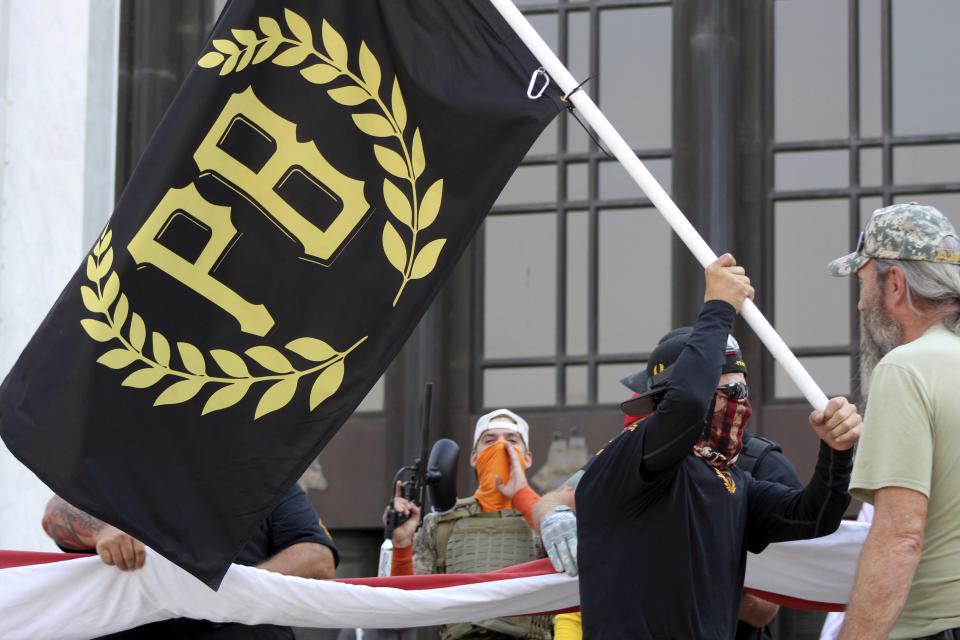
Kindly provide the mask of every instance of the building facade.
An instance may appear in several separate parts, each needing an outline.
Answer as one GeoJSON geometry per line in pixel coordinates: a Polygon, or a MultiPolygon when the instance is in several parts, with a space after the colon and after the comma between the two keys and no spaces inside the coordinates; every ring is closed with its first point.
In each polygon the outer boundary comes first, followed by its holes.
{"type": "MultiPolygon", "coordinates": [[[[960,87],[955,66],[960,47],[950,28],[960,22],[960,6],[952,0],[524,0],[517,3],[717,253],[731,251],[757,285],[756,302],[828,395],[858,396],[856,282],[827,276],[825,263],[851,249],[872,209],[910,199],[935,205],[960,226],[960,87]]],[[[390,494],[392,474],[417,456],[423,383],[435,382],[432,438],[449,437],[468,447],[477,415],[503,405],[523,414],[531,424],[535,472],[547,461],[551,443],[578,435],[592,452],[616,432],[621,419],[617,404],[629,394],[618,379],[643,367],[657,338],[673,327],[692,323],[703,299],[702,270],[619,164],[609,157],[573,113],[562,114],[546,129],[500,197],[483,228],[400,355],[355,414],[319,457],[323,480],[310,493],[344,550],[344,575],[368,575],[375,570],[380,514],[390,494]]],[[[0,108],[3,161],[0,178],[0,374],[7,371],[99,230],[166,107],[200,51],[223,3],[210,0],[98,0],[46,8],[19,0],[0,1],[0,77],[8,98],[0,108]],[[60,189],[44,191],[37,181],[55,167],[60,189]]],[[[745,324],[735,329],[747,359],[755,430],[780,442],[803,476],[811,472],[816,449],[804,399],[745,324]]],[[[47,493],[4,451],[0,457],[0,509],[23,527],[18,537],[0,539],[5,547],[36,548],[44,543],[38,516],[47,493]]],[[[815,618],[782,615],[780,638],[812,638],[815,618]]],[[[465,461],[459,471],[460,495],[472,493],[475,482],[465,461]]]]}

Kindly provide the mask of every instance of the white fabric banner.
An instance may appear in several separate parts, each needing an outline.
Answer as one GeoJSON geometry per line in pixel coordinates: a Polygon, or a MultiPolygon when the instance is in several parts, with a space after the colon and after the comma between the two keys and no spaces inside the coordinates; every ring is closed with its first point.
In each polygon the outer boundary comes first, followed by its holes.
{"type": "Polygon", "coordinates": [[[865,522],[843,521],[838,531],[831,535],[816,539],[772,544],[760,555],[749,554],[744,585],[750,588],[809,601],[847,604],[849,598],[860,550],[871,525],[865,522]]]}
{"type": "MultiPolygon", "coordinates": [[[[7,639],[84,639],[171,617],[201,618],[218,622],[267,623],[307,627],[350,628],[395,628],[477,620],[575,607],[579,604],[578,581],[560,573],[417,590],[367,586],[292,577],[234,564],[216,593],[192,576],[149,549],[144,568],[125,573],[92,557],[0,570],[0,637],[7,639]]],[[[773,544],[761,556],[749,555],[746,586],[784,596],[827,603],[845,603],[850,592],[857,557],[869,526],[845,521],[837,532],[819,540],[773,544]]]]}

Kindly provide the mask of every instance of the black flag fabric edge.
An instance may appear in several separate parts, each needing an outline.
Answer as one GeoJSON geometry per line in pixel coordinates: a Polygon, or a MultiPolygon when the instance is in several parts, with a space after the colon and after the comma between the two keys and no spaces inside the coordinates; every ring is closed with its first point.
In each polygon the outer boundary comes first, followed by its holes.
{"type": "Polygon", "coordinates": [[[0,434],[9,450],[64,499],[139,539],[214,588],[253,531],[359,404],[410,335],[527,150],[563,105],[555,86],[535,101],[525,94],[537,61],[487,2],[383,1],[233,0],[226,7],[207,46],[159,126],[104,231],[0,387],[0,434]]]}

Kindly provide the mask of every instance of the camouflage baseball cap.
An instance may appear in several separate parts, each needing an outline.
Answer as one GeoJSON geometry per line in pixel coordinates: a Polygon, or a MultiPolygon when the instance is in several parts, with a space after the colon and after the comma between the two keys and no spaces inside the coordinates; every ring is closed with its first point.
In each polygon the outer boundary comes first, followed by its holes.
{"type": "Polygon", "coordinates": [[[855,274],[870,258],[940,262],[960,265],[960,253],[943,249],[942,240],[948,236],[958,237],[949,220],[935,208],[911,202],[904,204],[897,204],[875,210],[860,237],[855,252],[829,262],[828,269],[833,276],[844,276],[855,274]]]}

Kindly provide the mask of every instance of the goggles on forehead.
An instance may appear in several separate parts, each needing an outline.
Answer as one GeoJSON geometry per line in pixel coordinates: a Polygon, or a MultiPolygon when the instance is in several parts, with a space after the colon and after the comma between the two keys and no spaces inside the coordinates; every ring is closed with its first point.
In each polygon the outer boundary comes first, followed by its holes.
{"type": "Polygon", "coordinates": [[[865,232],[861,231],[859,235],[858,241],[854,253],[858,255],[862,253],[863,248],[865,240],[865,232]]]}
{"type": "Polygon", "coordinates": [[[717,388],[717,392],[735,400],[740,400],[748,398],[748,385],[744,382],[734,382],[728,384],[722,385],[717,388]]]}

